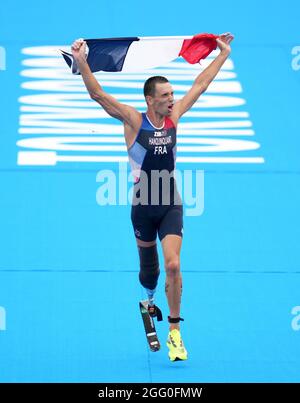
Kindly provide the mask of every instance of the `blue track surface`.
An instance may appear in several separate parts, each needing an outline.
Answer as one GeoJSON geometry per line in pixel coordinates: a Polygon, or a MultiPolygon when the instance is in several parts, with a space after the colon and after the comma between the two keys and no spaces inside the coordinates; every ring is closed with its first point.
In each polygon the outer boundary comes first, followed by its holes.
{"type": "MultiPolygon", "coordinates": [[[[90,0],[88,6],[73,8],[72,3],[54,0],[45,9],[45,4],[29,0],[15,12],[15,4],[9,3],[1,10],[0,41],[2,60],[0,67],[1,110],[0,163],[1,196],[0,201],[0,382],[299,382],[300,302],[299,292],[300,274],[300,219],[299,108],[300,70],[293,68],[292,48],[300,47],[298,14],[300,10],[298,2],[214,2],[213,12],[210,4],[192,0],[183,8],[182,2],[128,2],[90,0]],[[22,76],[26,56],[21,50],[28,47],[69,45],[75,38],[166,35],[192,35],[199,32],[227,32],[235,33],[231,57],[242,92],[232,96],[246,99],[246,104],[231,109],[224,107],[221,111],[248,112],[254,133],[250,140],[259,143],[260,148],[254,151],[209,154],[215,157],[261,157],[265,162],[257,164],[237,163],[179,163],[177,169],[204,170],[204,212],[199,216],[185,216],[182,254],[183,290],[182,315],[185,319],[181,331],[190,356],[187,362],[169,363],[165,344],[168,328],[166,321],[156,325],[163,346],[159,353],[148,352],[137,303],[145,296],[138,282],[138,258],[130,218],[130,206],[100,206],[96,203],[97,173],[100,169],[118,170],[118,163],[58,163],[54,166],[19,166],[16,161],[21,148],[16,143],[22,138],[49,135],[20,133],[24,103],[18,98],[38,94],[52,94],[52,90],[23,88],[26,82],[44,80],[22,76]]],[[[161,275],[156,301],[167,317],[167,308],[164,292],[163,260],[161,258],[161,275]]],[[[111,92],[121,93],[122,89],[115,89],[111,92]]]]}

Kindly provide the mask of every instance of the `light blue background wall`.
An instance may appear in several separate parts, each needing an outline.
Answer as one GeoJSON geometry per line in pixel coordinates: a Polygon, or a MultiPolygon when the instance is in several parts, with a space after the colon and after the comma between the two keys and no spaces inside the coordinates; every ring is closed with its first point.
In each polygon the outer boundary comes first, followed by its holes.
{"type": "MultiPolygon", "coordinates": [[[[137,381],[213,381],[299,381],[300,364],[298,351],[300,332],[292,328],[292,307],[300,305],[299,294],[299,207],[300,203],[299,180],[299,106],[300,70],[292,69],[292,49],[299,45],[299,6],[297,1],[238,2],[166,1],[91,1],[84,3],[52,1],[46,4],[30,0],[25,3],[6,3],[0,10],[0,45],[6,52],[6,69],[0,71],[1,105],[0,152],[0,305],[6,310],[6,331],[0,331],[0,381],[137,381]],[[249,112],[265,163],[261,165],[197,164],[192,168],[205,170],[205,211],[201,217],[185,217],[185,234],[182,252],[182,268],[185,280],[183,314],[186,318],[185,339],[191,358],[176,373],[167,361],[166,352],[148,356],[136,303],[143,295],[137,281],[138,261],[129,215],[130,206],[99,207],[96,203],[96,172],[102,168],[118,169],[112,164],[71,164],[52,167],[21,167],[17,165],[17,145],[20,113],[18,99],[25,91],[21,89],[22,47],[68,45],[76,38],[166,35],[192,35],[199,32],[223,33],[227,31],[235,33],[231,56],[247,103],[245,109],[249,112]],[[119,343],[119,335],[125,328],[126,342],[119,343]]],[[[166,313],[162,275],[158,298],[166,313]]],[[[181,164],[180,169],[192,167],[181,164]]],[[[167,336],[165,325],[162,337],[167,336]]]]}

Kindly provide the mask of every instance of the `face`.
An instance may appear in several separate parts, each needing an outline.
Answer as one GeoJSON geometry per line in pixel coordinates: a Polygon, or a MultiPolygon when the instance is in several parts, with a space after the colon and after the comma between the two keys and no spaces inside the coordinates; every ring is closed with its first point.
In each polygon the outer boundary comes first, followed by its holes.
{"type": "Polygon", "coordinates": [[[154,97],[148,96],[147,97],[148,102],[154,110],[155,112],[165,116],[171,115],[174,102],[174,94],[173,89],[170,83],[168,82],[166,83],[156,83],[155,92],[155,93],[154,97]]]}

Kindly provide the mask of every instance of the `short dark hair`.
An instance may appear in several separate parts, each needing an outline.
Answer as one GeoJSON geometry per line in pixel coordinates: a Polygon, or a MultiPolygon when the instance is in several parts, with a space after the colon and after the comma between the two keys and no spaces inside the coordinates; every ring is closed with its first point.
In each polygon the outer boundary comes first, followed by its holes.
{"type": "Polygon", "coordinates": [[[144,86],[144,94],[145,98],[148,94],[149,95],[153,97],[155,94],[155,89],[156,83],[166,83],[170,81],[166,78],[162,76],[153,76],[149,78],[148,78],[145,83],[144,86]]]}

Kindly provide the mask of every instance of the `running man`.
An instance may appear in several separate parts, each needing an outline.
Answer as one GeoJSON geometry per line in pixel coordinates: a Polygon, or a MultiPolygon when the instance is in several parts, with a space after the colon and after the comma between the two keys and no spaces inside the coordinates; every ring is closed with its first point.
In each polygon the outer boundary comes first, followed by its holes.
{"type": "Polygon", "coordinates": [[[174,174],[176,154],[176,130],[178,122],[182,115],[189,110],[198,99],[207,89],[218,73],[231,52],[230,43],[234,38],[231,33],[226,33],[219,36],[217,43],[220,52],[207,68],[197,76],[189,91],[179,100],[175,102],[172,86],[167,78],[159,76],[150,77],[144,84],[144,93],[147,109],[146,113],[141,113],[131,106],[121,103],[112,96],[104,91],[92,73],[86,61],[86,42],[80,38],[72,44],[72,53],[78,66],[85,85],[92,99],[99,103],[109,115],[121,121],[124,126],[124,133],[130,162],[136,181],[134,187],[134,195],[131,213],[131,218],[136,239],[140,262],[139,280],[147,292],[149,301],[149,306],[155,309],[154,296],[160,272],[156,241],[158,235],[162,246],[166,276],[165,290],[170,312],[168,317],[169,325],[169,333],[167,343],[169,350],[169,357],[171,361],[187,359],[187,353],[180,334],[180,314],[182,287],[182,278],[180,268],[180,254],[182,242],[183,218],[182,202],[177,192],[174,174]],[[159,185],[155,191],[153,184],[157,177],[151,175],[155,173],[169,173],[169,183],[166,189],[164,180],[158,181],[159,185]]]}

